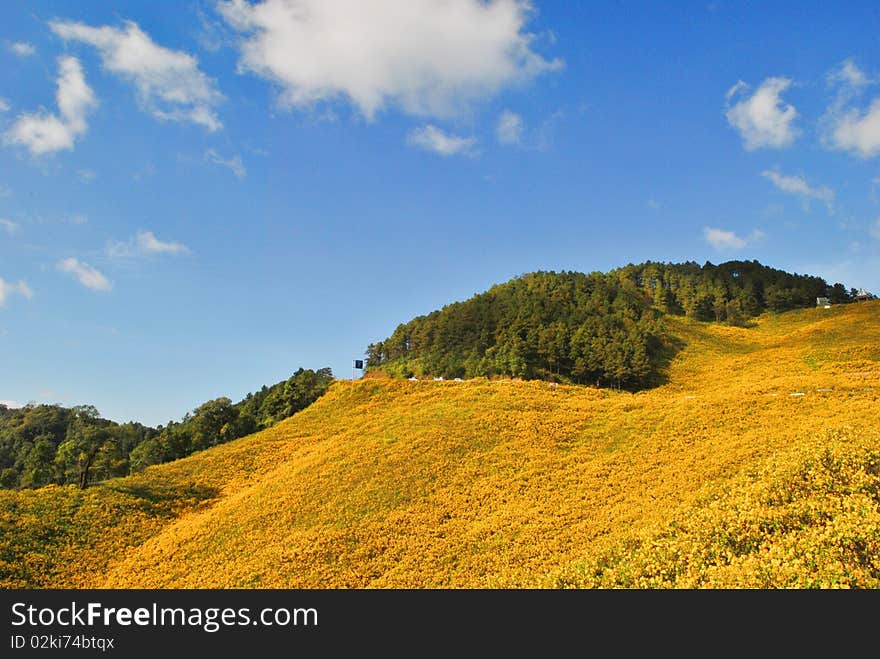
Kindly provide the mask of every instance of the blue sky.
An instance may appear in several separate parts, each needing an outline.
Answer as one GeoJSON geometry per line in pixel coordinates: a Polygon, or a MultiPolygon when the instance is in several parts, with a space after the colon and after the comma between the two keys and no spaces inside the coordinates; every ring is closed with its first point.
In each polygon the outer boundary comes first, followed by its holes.
{"type": "Polygon", "coordinates": [[[602,271],[644,260],[714,262],[742,258],[880,293],[880,6],[875,3],[779,2],[620,3],[340,0],[125,1],[86,3],[40,0],[0,5],[0,401],[93,404],[108,418],[152,424],[176,420],[205,400],[225,395],[235,400],[298,369],[330,366],[337,377],[351,377],[351,362],[402,322],[532,270],[602,271]]]}

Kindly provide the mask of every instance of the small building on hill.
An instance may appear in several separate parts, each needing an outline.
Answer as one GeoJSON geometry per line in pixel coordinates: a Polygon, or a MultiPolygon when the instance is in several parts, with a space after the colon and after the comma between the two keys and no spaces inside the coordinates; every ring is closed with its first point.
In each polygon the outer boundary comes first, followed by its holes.
{"type": "Polygon", "coordinates": [[[874,299],[874,296],[870,293],[866,291],[862,288],[860,288],[853,297],[854,301],[858,302],[870,300],[874,299]]]}
{"type": "Polygon", "coordinates": [[[826,297],[816,297],[816,307],[830,308],[831,305],[830,298],[826,297]]]}

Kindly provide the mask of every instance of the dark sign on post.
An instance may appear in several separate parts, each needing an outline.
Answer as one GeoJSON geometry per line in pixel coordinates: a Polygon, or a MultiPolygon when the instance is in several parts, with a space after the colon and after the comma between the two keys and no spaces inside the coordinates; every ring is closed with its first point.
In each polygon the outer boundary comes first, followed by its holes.
{"type": "Polygon", "coordinates": [[[363,369],[363,360],[354,360],[354,368],[359,369],[363,369]]]}

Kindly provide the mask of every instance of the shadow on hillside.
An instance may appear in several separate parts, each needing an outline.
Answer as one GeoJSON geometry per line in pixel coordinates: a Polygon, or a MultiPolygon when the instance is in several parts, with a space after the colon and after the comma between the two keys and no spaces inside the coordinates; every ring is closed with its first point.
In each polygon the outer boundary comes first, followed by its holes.
{"type": "Polygon", "coordinates": [[[735,322],[731,321],[723,324],[733,327],[736,327],[744,329],[751,329],[759,326],[756,318],[750,317],[751,318],[742,319],[735,322]]]}
{"type": "Polygon", "coordinates": [[[112,483],[106,482],[94,485],[98,488],[102,488],[130,496],[155,505],[167,504],[174,502],[189,501],[195,503],[215,498],[219,495],[219,489],[191,482],[184,484],[148,483],[112,483]]]}
{"type": "Polygon", "coordinates": [[[671,363],[678,353],[686,347],[687,342],[679,336],[670,335],[666,339],[654,354],[653,361],[654,368],[652,373],[646,380],[644,386],[639,387],[638,390],[642,390],[654,388],[661,386],[669,382],[669,372],[671,363]]]}

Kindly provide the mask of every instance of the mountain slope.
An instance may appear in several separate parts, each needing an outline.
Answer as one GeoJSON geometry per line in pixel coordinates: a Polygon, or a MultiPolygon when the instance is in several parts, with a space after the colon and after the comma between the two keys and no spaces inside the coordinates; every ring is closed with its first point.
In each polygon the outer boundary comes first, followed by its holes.
{"type": "MultiPolygon", "coordinates": [[[[792,517],[806,541],[820,548],[825,527],[838,523],[856,547],[870,548],[880,525],[875,523],[880,485],[870,457],[880,452],[880,303],[869,302],[761,316],[753,328],[735,328],[673,317],[671,331],[683,341],[663,386],[636,394],[532,381],[411,382],[395,380],[338,381],[314,405],[264,432],[79,493],[74,487],[0,493],[0,570],[5,586],[176,587],[499,587],[626,585],[638,582],[656,559],[673,566],[684,551],[668,538],[708,543],[718,538],[681,527],[682,521],[698,519],[737,524],[737,515],[708,516],[700,511],[729,504],[746,520],[767,502],[748,496],[749,487],[788,483],[827,443],[866,487],[843,496],[840,511],[861,507],[861,516],[792,517]],[[638,547],[638,556],[627,564],[626,548],[638,547]],[[617,580],[609,571],[618,568],[629,577],[617,580]]],[[[765,570],[763,563],[787,554],[759,544],[736,555],[752,567],[726,573],[727,585],[791,586],[792,575],[765,570]]],[[[852,575],[846,585],[876,587],[880,566],[858,566],[858,552],[805,566],[794,577],[822,584],[840,571],[852,575]]],[[[688,583],[712,584],[708,553],[694,551],[682,572],[667,568],[651,585],[677,585],[675,574],[687,575],[688,583]]],[[[820,480],[814,482],[804,501],[822,501],[820,480]]]]}

